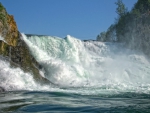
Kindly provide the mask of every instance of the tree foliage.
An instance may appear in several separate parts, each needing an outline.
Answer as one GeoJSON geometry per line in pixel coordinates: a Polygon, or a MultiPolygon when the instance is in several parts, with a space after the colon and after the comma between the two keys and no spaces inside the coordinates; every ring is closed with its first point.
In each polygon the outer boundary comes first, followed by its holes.
{"type": "Polygon", "coordinates": [[[97,40],[100,41],[105,41],[106,39],[105,40],[106,36],[106,32],[102,32],[97,36],[97,40]]]}
{"type": "Polygon", "coordinates": [[[144,12],[149,10],[150,12],[150,0],[138,0],[134,7],[134,9],[138,9],[140,13],[146,13],[144,12]]]}
{"type": "Polygon", "coordinates": [[[120,17],[124,16],[127,12],[127,7],[126,9],[124,2],[123,4],[122,0],[118,0],[118,1],[114,3],[117,5],[116,12],[119,16],[120,17]]]}
{"type": "MultiPolygon", "coordinates": [[[[145,54],[150,56],[150,50],[147,48],[150,48],[150,0],[138,0],[136,4],[134,6],[130,12],[127,12],[122,15],[121,16],[117,13],[119,16],[118,22],[116,24],[116,37],[117,35],[118,42],[123,42],[129,47],[133,49],[137,49],[143,51],[145,54]]],[[[117,7],[120,7],[120,5],[117,5],[117,7]]],[[[121,0],[117,0],[119,1],[121,0]]],[[[119,3],[121,3],[120,1],[119,3]]]]}
{"type": "Polygon", "coordinates": [[[135,49],[142,51],[147,55],[150,56],[150,18],[150,0],[138,0],[135,4],[131,11],[128,11],[122,0],[117,0],[117,2],[115,3],[117,7],[116,8],[116,13],[118,14],[118,18],[116,19],[115,23],[110,26],[106,32],[103,32],[99,34],[97,39],[103,41],[114,41],[121,42],[125,43],[126,46],[130,48],[135,49]]]}

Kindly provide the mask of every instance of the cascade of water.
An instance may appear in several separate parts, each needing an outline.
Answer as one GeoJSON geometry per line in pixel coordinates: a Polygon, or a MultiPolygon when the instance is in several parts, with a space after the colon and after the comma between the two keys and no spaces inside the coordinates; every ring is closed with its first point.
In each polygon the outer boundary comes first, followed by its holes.
{"type": "Polygon", "coordinates": [[[45,73],[45,77],[54,83],[63,86],[94,86],[99,87],[105,85],[111,85],[111,86],[115,85],[127,87],[128,85],[133,86],[139,86],[139,84],[145,85],[149,84],[150,74],[150,64],[147,60],[142,54],[138,54],[133,51],[128,50],[123,48],[121,44],[113,43],[109,43],[95,42],[91,41],[83,42],[80,40],[72,37],[68,35],[65,39],[60,38],[56,37],[44,36],[38,37],[40,36],[35,36],[27,37],[22,33],[24,41],[27,43],[32,54],[40,64],[44,67],[45,73]]]}
{"type": "MultiPolygon", "coordinates": [[[[103,89],[110,89],[122,91],[132,90],[145,91],[149,91],[150,81],[149,83],[150,75],[150,64],[146,58],[140,53],[123,48],[123,44],[111,43],[107,43],[90,41],[84,42],[78,39],[68,36],[64,39],[56,37],[44,36],[36,36],[26,37],[26,35],[22,34],[22,39],[25,41],[29,48],[31,53],[38,62],[42,66],[43,70],[41,70],[42,76],[47,78],[52,82],[60,86],[69,87],[91,87],[103,89]]],[[[7,90],[48,90],[52,89],[52,86],[41,86],[33,81],[32,75],[28,73],[24,73],[21,69],[17,68],[10,68],[8,61],[3,60],[0,56],[0,86],[7,90]]],[[[9,55],[11,58],[11,48],[9,48],[9,55]]]]}

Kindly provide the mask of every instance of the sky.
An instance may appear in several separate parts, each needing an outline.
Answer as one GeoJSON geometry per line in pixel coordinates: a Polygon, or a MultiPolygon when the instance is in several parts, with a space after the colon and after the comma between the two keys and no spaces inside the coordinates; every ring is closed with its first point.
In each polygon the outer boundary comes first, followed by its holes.
{"type": "MultiPolygon", "coordinates": [[[[4,6],[9,14],[13,15],[17,24],[18,28],[21,33],[30,34],[46,35],[62,37],[63,38],[67,36],[68,35],[70,35],[77,38],[82,40],[91,39],[95,40],[97,35],[101,32],[106,31],[110,25],[114,23],[117,16],[116,11],[116,7],[115,2],[118,0],[0,0],[0,1],[4,6]]],[[[137,0],[122,0],[126,7],[130,10],[132,9],[137,0]]]]}

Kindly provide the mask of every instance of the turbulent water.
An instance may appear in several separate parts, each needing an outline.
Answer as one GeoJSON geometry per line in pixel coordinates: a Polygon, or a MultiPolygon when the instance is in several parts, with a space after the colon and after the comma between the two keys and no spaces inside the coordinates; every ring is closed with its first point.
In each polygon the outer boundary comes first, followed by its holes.
{"type": "Polygon", "coordinates": [[[68,35],[66,38],[53,37],[47,36],[32,36],[28,37],[22,33],[22,40],[24,40],[28,46],[31,53],[34,57],[39,63],[43,67],[40,71],[42,76],[46,78],[50,81],[56,85],[42,85],[34,81],[31,74],[25,73],[19,68],[11,68],[9,63],[2,58],[0,58],[0,86],[5,88],[8,91],[0,95],[0,110],[4,112],[42,112],[46,113],[53,112],[107,112],[123,112],[127,113],[132,112],[150,112],[150,68],[150,62],[143,54],[133,50],[125,49],[123,44],[115,43],[107,43],[92,41],[88,41],[84,42],[68,35]]]}

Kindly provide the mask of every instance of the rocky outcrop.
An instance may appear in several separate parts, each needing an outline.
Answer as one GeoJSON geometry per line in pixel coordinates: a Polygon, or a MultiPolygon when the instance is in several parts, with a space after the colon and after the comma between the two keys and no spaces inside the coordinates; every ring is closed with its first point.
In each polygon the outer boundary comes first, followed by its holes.
{"type": "Polygon", "coordinates": [[[0,44],[0,54],[4,56],[8,56],[9,54],[9,46],[14,46],[14,48],[17,44],[18,38],[19,38],[19,34],[17,26],[15,20],[14,22],[14,17],[11,15],[7,14],[7,11],[6,10],[0,2],[0,36],[4,38],[3,41],[1,39],[0,44]]]}
{"type": "Polygon", "coordinates": [[[24,70],[25,72],[29,72],[32,73],[33,76],[35,80],[41,83],[49,83],[49,81],[41,76],[39,72],[39,68],[41,67],[38,63],[30,53],[28,48],[26,44],[22,39],[21,41],[21,34],[20,34],[18,39],[17,44],[16,46],[9,46],[9,57],[12,65],[14,66],[18,66],[24,70]]]}
{"type": "Polygon", "coordinates": [[[29,51],[25,42],[21,39],[21,35],[18,30],[16,23],[13,16],[8,14],[7,14],[6,10],[2,5],[0,2],[0,36],[4,38],[3,40],[0,40],[0,55],[7,58],[11,65],[11,66],[15,67],[19,67],[26,72],[30,72],[36,80],[36,81],[40,81],[40,83],[49,83],[49,81],[41,76],[39,72],[39,68],[40,66],[36,61],[31,55],[29,51]]]}
{"type": "Polygon", "coordinates": [[[14,22],[14,17],[11,15],[7,14],[7,11],[6,10],[0,2],[0,34],[3,38],[4,36],[4,39],[8,45],[15,46],[17,45],[17,42],[19,35],[18,29],[15,20],[14,22]]]}

